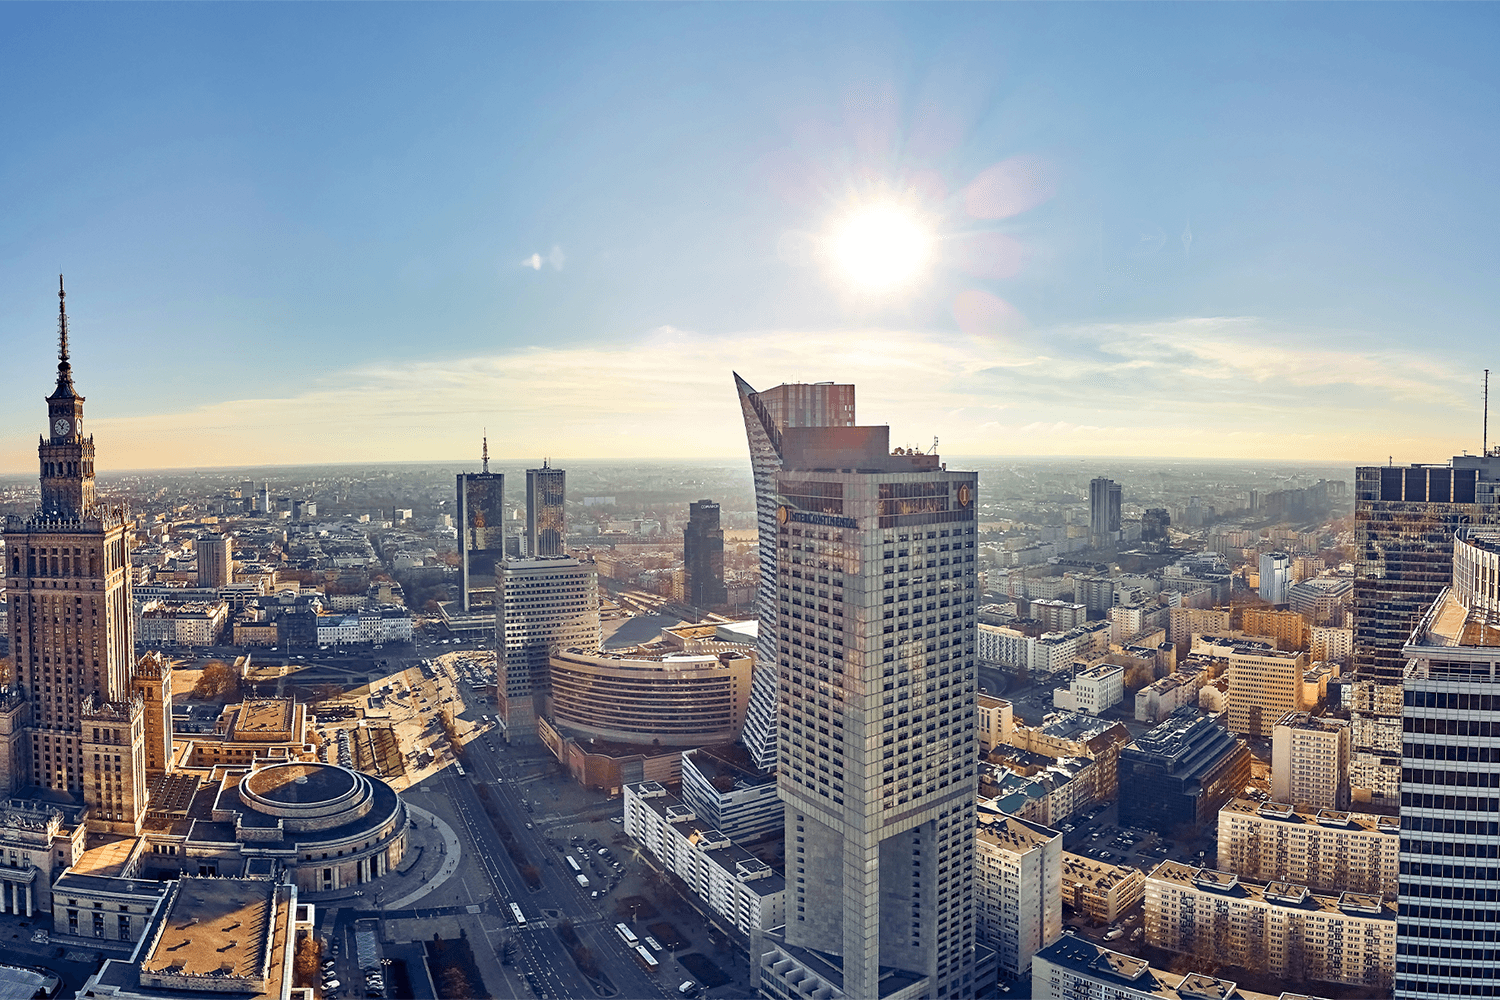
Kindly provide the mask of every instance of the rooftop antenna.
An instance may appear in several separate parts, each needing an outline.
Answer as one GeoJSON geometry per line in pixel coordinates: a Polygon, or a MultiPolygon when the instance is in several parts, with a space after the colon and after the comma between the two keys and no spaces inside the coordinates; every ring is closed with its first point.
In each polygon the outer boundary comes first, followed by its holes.
{"type": "Polygon", "coordinates": [[[482,457],[482,473],[488,474],[488,460],[487,437],[487,429],[485,429],[483,438],[482,457]]]}

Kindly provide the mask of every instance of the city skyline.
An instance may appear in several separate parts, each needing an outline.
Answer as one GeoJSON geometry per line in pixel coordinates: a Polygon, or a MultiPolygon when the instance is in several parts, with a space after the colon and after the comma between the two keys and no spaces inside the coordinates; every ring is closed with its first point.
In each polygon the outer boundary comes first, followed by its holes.
{"type": "MultiPolygon", "coordinates": [[[[19,372],[44,372],[52,338],[48,287],[59,271],[69,275],[75,341],[100,367],[92,420],[118,469],[381,460],[460,460],[487,425],[499,456],[689,458],[731,455],[740,415],[712,386],[732,368],[758,386],[835,376],[865,386],[879,406],[866,415],[963,455],[1087,455],[1412,462],[1480,447],[1480,380],[1498,303],[1482,273],[1498,207],[1471,165],[1489,157],[1495,72],[1484,44],[1497,16],[1485,8],[1060,6],[493,7],[222,8],[18,6],[0,12],[0,79],[21,96],[0,113],[12,143],[0,163],[0,186],[15,209],[2,232],[0,328],[19,372]],[[899,290],[875,289],[841,257],[869,207],[904,205],[917,221],[902,259],[877,261],[899,290]]],[[[0,472],[25,472],[32,444],[23,393],[0,402],[0,472]]]]}

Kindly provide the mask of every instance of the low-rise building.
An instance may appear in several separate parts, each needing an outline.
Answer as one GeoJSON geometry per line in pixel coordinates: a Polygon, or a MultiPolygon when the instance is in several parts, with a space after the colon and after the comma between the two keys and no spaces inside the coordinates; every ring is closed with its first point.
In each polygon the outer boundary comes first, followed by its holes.
{"type": "Polygon", "coordinates": [[[756,769],[746,750],[738,744],[722,744],[684,752],[681,765],[682,798],[700,818],[736,842],[744,843],[769,835],[781,836],[784,832],[784,806],[777,794],[775,773],[756,769]]]}
{"type": "Polygon", "coordinates": [[[228,617],[228,605],[223,601],[171,602],[153,599],[142,606],[137,622],[137,644],[146,647],[170,646],[199,647],[217,644],[228,617]]]}
{"type": "Polygon", "coordinates": [[[657,782],[642,782],[624,786],[624,832],[643,846],[660,867],[680,877],[705,904],[748,940],[757,936],[759,931],[783,925],[786,918],[785,877],[753,854],[735,844],[720,831],[700,822],[691,808],[677,798],[668,796],[665,786],[657,782]]]}
{"type": "Polygon", "coordinates": [[[1052,758],[1086,757],[1093,760],[1098,769],[1095,781],[1096,794],[1100,800],[1114,799],[1117,793],[1117,762],[1121,748],[1132,740],[1124,724],[1078,713],[1058,712],[1047,715],[1040,726],[1015,726],[1012,733],[1011,744],[1020,749],[1052,758]]]}
{"type": "Polygon", "coordinates": [[[1389,994],[1394,978],[1396,944],[1396,907],[1375,894],[1344,892],[1337,897],[1313,895],[1305,885],[1282,882],[1252,884],[1231,873],[1166,861],[1148,875],[1145,890],[1145,937],[1150,945],[1201,959],[1267,973],[1287,982],[1314,980],[1359,986],[1380,994],[1389,994]]]}
{"type": "Polygon", "coordinates": [[[1217,832],[1217,856],[1220,867],[1257,882],[1287,881],[1308,886],[1311,891],[1330,894],[1347,890],[1395,899],[1398,884],[1400,829],[1397,817],[1327,809],[1300,811],[1285,802],[1259,802],[1237,797],[1220,809],[1217,832]]]}
{"type": "Polygon", "coordinates": [[[1098,802],[1098,767],[1090,758],[1039,758],[1047,762],[1044,767],[1016,767],[1012,761],[1005,761],[1003,751],[997,751],[989,757],[993,763],[981,768],[981,802],[995,810],[1047,826],[1060,825],[1098,802]]]}
{"type": "MultiPolygon", "coordinates": [[[[1031,1000],[1278,1000],[1271,995],[1241,989],[1236,982],[1197,972],[1177,974],[1154,968],[1145,960],[1114,951],[1068,932],[1033,958],[1031,985],[1031,1000]]],[[[1299,994],[1282,993],[1279,1000],[1311,1000],[1299,994]]],[[[1205,967],[1217,968],[1217,962],[1204,962],[1205,967]]]]}
{"type": "Polygon", "coordinates": [[[1112,923],[1143,899],[1145,880],[1144,874],[1133,867],[1111,865],[1104,862],[1065,852],[1062,856],[1061,879],[1063,901],[1077,912],[1086,915],[1094,920],[1112,923]]]}
{"type": "Polygon", "coordinates": [[[1009,701],[983,694],[976,696],[976,728],[977,736],[982,752],[987,753],[999,745],[1010,743],[1014,728],[1014,709],[1009,701]]]}
{"type": "Polygon", "coordinates": [[[1011,816],[996,815],[980,808],[976,838],[974,894],[976,910],[976,937],[997,951],[1001,973],[1013,978],[1029,972],[1033,954],[1057,940],[1061,933],[1061,883],[1062,835],[1055,830],[1011,816]]]}
{"type": "Polygon", "coordinates": [[[1054,691],[1054,706],[1062,710],[1083,712],[1092,715],[1098,715],[1122,701],[1124,696],[1124,667],[1111,663],[1103,663],[1075,673],[1067,688],[1060,688],[1054,691]]]}
{"type": "Polygon", "coordinates": [[[1198,706],[1200,689],[1211,679],[1211,672],[1202,665],[1189,661],[1183,668],[1138,690],[1135,696],[1134,714],[1137,721],[1159,724],[1180,708],[1198,706]]]}

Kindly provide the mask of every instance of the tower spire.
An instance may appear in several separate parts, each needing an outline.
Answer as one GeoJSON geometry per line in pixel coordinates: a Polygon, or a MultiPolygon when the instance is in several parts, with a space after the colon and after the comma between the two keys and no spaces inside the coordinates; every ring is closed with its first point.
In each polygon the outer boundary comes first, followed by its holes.
{"type": "Polygon", "coordinates": [[[488,459],[487,436],[487,429],[484,431],[482,453],[482,473],[488,474],[488,459]]]}
{"type": "Polygon", "coordinates": [[[58,331],[59,355],[57,385],[60,394],[64,396],[76,395],[71,378],[71,368],[69,360],[67,319],[65,305],[65,292],[62,275],[59,274],[59,308],[58,331]]]}

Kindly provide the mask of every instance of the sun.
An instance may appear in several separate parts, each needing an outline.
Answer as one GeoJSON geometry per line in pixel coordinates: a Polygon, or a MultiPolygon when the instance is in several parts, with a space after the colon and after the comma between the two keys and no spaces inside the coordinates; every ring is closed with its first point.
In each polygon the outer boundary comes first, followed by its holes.
{"type": "Polygon", "coordinates": [[[914,212],[894,202],[877,202],[859,207],[835,225],[828,243],[829,254],[833,264],[844,279],[863,292],[877,293],[896,291],[909,285],[921,274],[932,255],[933,233],[914,212]]]}

